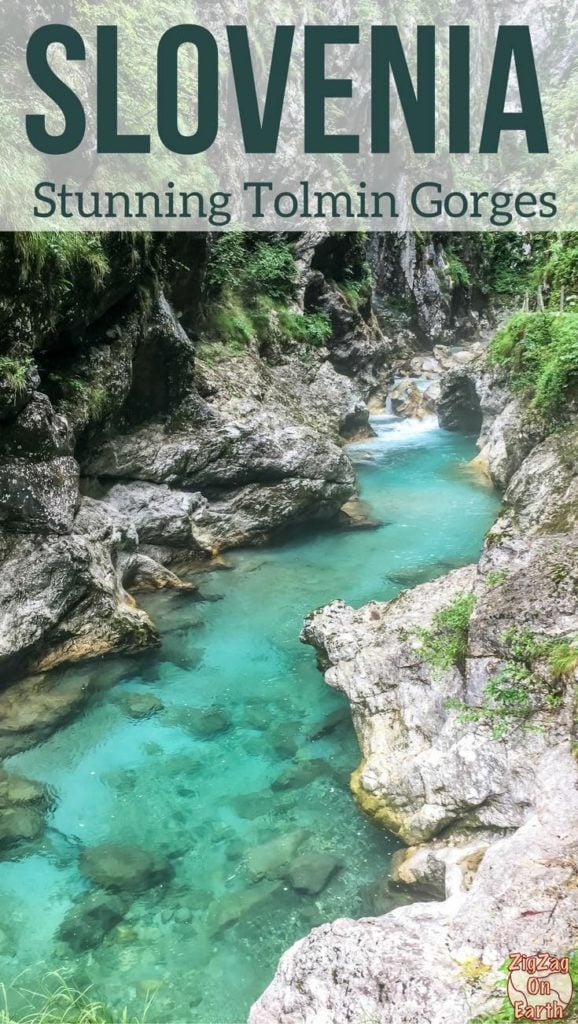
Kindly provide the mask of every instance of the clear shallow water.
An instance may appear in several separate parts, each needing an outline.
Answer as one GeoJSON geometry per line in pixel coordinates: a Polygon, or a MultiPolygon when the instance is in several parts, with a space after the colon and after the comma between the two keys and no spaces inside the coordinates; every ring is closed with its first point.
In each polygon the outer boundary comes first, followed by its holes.
{"type": "Polygon", "coordinates": [[[318,741],[307,738],[325,715],[345,705],[341,697],[324,686],[312,651],[297,642],[304,614],[337,596],[357,606],[372,598],[388,599],[404,588],[477,558],[483,534],[496,514],[497,498],[462,467],[476,453],[471,440],[439,431],[433,420],[413,424],[379,416],[373,421],[380,437],[351,446],[364,500],[383,525],[379,530],[308,534],[273,548],[234,553],[230,558],[235,571],[209,574],[201,583],[205,596],[223,599],[198,604],[185,595],[159,595],[147,602],[165,638],[161,651],[104,665],[102,673],[116,671],[120,683],[108,690],[80,718],[39,747],[12,758],[8,767],[51,784],[58,798],[41,852],[1,865],[0,980],[8,982],[25,967],[40,975],[47,969],[73,967],[80,984],[93,984],[98,995],[117,1008],[142,1009],[147,989],[156,989],[148,1024],[241,1024],[251,1003],[271,979],[279,954],[314,925],[344,915],[359,916],[388,908],[382,887],[396,840],[373,827],[357,810],[348,791],[348,778],[359,757],[349,722],[318,741]],[[54,934],[72,899],[87,887],[78,870],[78,848],[106,841],[126,842],[172,854],[176,877],[168,889],[152,890],[134,902],[125,922],[92,952],[72,956],[54,934]],[[251,847],[300,829],[307,831],[301,850],[327,851],[339,858],[344,867],[316,897],[296,893],[289,884],[252,886],[244,857],[251,847]],[[193,736],[180,716],[184,708],[225,708],[231,722],[227,730],[204,739],[193,736]],[[157,696],[167,710],[145,721],[127,718],[120,702],[128,690],[157,696]],[[283,772],[306,759],[310,782],[278,789],[283,772]],[[236,924],[220,930],[217,925],[242,912],[236,924]]]}

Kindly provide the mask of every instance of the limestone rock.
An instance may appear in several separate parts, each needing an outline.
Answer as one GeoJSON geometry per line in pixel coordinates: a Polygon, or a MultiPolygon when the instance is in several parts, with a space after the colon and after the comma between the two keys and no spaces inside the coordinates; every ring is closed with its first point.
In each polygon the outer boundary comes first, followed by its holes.
{"type": "Polygon", "coordinates": [[[497,1010],[504,995],[498,986],[500,965],[513,950],[536,952],[546,949],[571,949],[578,921],[578,891],[574,885],[578,830],[577,767],[565,746],[549,752],[543,761],[536,789],[538,796],[533,812],[521,829],[489,846],[469,889],[462,888],[443,903],[415,903],[379,917],[357,921],[341,920],[314,930],[282,956],[273,982],[251,1010],[249,1024],[345,1024],[358,1019],[390,1020],[405,1024],[427,1019],[432,1024],[467,1024],[478,1014],[497,1010]]]}
{"type": "Polygon", "coordinates": [[[27,678],[0,692],[0,756],[9,756],[45,740],[58,728],[67,722],[84,707],[89,696],[88,688],[83,680],[58,686],[49,676],[36,676],[27,678]]]}
{"type": "Polygon", "coordinates": [[[75,661],[104,654],[111,651],[134,650],[157,641],[156,633],[147,615],[136,607],[122,586],[116,564],[120,549],[136,544],[136,535],[131,536],[123,521],[119,524],[101,503],[84,499],[74,523],[74,532],[68,536],[58,537],[18,536],[0,533],[0,664],[7,672],[44,670],[65,661],[75,661]]]}
{"type": "Polygon", "coordinates": [[[0,464],[0,526],[11,531],[44,534],[65,534],[71,531],[78,502],[78,466],[74,459],[68,456],[62,456],[45,461],[35,462],[25,458],[10,458],[0,464]]]}
{"type": "Polygon", "coordinates": [[[164,710],[164,706],[160,700],[153,695],[145,693],[131,692],[123,695],[120,701],[121,706],[127,715],[132,718],[137,719],[149,718],[164,710]]]}
{"type": "Polygon", "coordinates": [[[170,882],[175,871],[168,859],[135,846],[113,843],[108,843],[93,847],[84,848],[80,856],[80,869],[84,876],[96,886],[113,891],[138,893],[170,882]]]}

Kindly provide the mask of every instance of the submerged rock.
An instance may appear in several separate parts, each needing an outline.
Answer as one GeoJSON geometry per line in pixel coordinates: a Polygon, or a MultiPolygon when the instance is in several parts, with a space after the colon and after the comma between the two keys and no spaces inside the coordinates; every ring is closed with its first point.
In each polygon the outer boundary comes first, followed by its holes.
{"type": "Polygon", "coordinates": [[[20,807],[16,806],[4,809],[0,813],[0,850],[6,850],[23,841],[28,841],[38,839],[44,830],[44,819],[41,813],[33,808],[24,806],[20,807]]]}
{"type": "Polygon", "coordinates": [[[108,933],[124,918],[128,904],[120,897],[111,893],[96,892],[86,894],[78,899],[64,917],[57,934],[58,938],[67,944],[73,952],[80,953],[99,946],[108,933]]]}
{"type": "Polygon", "coordinates": [[[179,707],[166,710],[162,719],[168,724],[184,729],[199,738],[210,738],[228,730],[232,724],[230,716],[225,709],[217,705],[204,708],[179,707]]]}
{"type": "Polygon", "coordinates": [[[292,832],[279,836],[267,842],[254,847],[249,850],[246,858],[247,868],[250,876],[256,881],[264,878],[273,879],[284,878],[292,863],[296,853],[308,837],[309,833],[304,829],[298,829],[292,832]]]}
{"type": "Polygon", "coordinates": [[[159,713],[164,710],[164,706],[160,700],[153,695],[144,693],[128,693],[123,694],[119,702],[122,708],[128,716],[136,719],[149,718],[159,713]]]}
{"type": "Polygon", "coordinates": [[[27,678],[0,692],[0,756],[9,756],[43,741],[74,716],[86,705],[90,692],[85,680],[67,681],[60,685],[49,675],[27,678]]]}
{"type": "Polygon", "coordinates": [[[280,882],[262,880],[244,891],[230,894],[210,907],[206,921],[206,926],[209,936],[216,937],[232,926],[269,902],[279,891],[281,887],[280,882]]]}
{"type": "Polygon", "coordinates": [[[323,738],[328,735],[332,734],[338,728],[351,722],[351,714],[348,707],[342,707],[328,714],[311,728],[308,734],[309,741],[316,741],[323,738]]]}
{"type": "Polygon", "coordinates": [[[305,759],[298,761],[287,768],[272,782],[271,787],[273,791],[296,789],[308,785],[319,777],[331,774],[331,768],[327,761],[320,758],[313,759],[305,759]]]}
{"type": "Polygon", "coordinates": [[[317,895],[326,887],[330,880],[343,866],[342,862],[331,854],[322,852],[308,852],[301,855],[294,860],[287,874],[288,879],[295,890],[311,895],[317,895]]]}
{"type": "Polygon", "coordinates": [[[84,876],[96,886],[115,891],[138,893],[170,882],[174,874],[174,868],[167,858],[135,846],[113,843],[108,843],[84,849],[80,856],[80,869],[84,876]]]}

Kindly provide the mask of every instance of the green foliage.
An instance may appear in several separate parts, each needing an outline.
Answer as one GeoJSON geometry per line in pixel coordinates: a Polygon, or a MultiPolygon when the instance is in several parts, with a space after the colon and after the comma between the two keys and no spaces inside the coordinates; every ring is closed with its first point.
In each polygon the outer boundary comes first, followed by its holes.
{"type": "Polygon", "coordinates": [[[576,638],[570,640],[558,641],[551,646],[549,654],[549,664],[550,670],[555,680],[562,680],[572,675],[578,667],[578,643],[576,638]]]}
{"type": "Polygon", "coordinates": [[[549,290],[549,302],[551,306],[558,306],[563,289],[565,308],[575,306],[578,302],[578,232],[569,232],[560,234],[555,234],[550,237],[544,265],[539,265],[534,275],[534,280],[538,283],[544,283],[549,290]]]}
{"type": "Polygon", "coordinates": [[[21,393],[25,390],[29,370],[32,365],[32,361],[30,358],[20,359],[4,356],[0,356],[0,381],[4,380],[17,395],[21,393]]]}
{"type": "Polygon", "coordinates": [[[480,232],[473,241],[476,270],[474,282],[483,294],[514,296],[523,294],[529,285],[537,262],[541,260],[545,242],[541,237],[536,235],[529,241],[528,237],[511,232],[480,232]]]}
{"type": "Polygon", "coordinates": [[[118,289],[120,283],[154,282],[163,262],[163,249],[160,241],[147,234],[124,235],[115,233],[63,232],[35,232],[0,235],[0,328],[9,333],[14,327],[14,323],[23,318],[28,322],[37,343],[46,335],[63,325],[86,323],[97,309],[107,289],[118,289]]]}
{"type": "Polygon", "coordinates": [[[563,412],[564,402],[575,392],[578,381],[578,313],[520,313],[513,316],[493,340],[488,351],[488,361],[492,364],[502,364],[508,369],[512,386],[518,392],[526,393],[530,397],[533,408],[546,419],[557,419],[563,412]]]}
{"type": "Polygon", "coordinates": [[[500,638],[506,657],[500,671],[489,679],[484,690],[483,703],[479,706],[466,705],[458,700],[447,701],[447,706],[458,709],[460,722],[472,722],[479,721],[491,725],[493,738],[501,739],[513,724],[528,723],[533,714],[538,711],[557,707],[561,701],[561,694],[557,684],[578,662],[578,650],[573,646],[574,642],[537,638],[529,628],[521,630],[513,626],[503,632],[500,638]],[[547,660],[552,680],[550,684],[544,682],[535,672],[535,663],[541,659],[547,660]]]}
{"type": "Polygon", "coordinates": [[[454,250],[451,245],[445,250],[446,272],[454,284],[457,284],[464,288],[469,288],[473,282],[468,269],[454,250]]]}
{"type": "Polygon", "coordinates": [[[296,277],[296,265],[290,247],[284,243],[274,243],[257,242],[249,257],[244,269],[242,277],[242,287],[250,293],[262,293],[274,300],[280,300],[293,296],[296,277]]]}
{"type": "Polygon", "coordinates": [[[305,346],[315,348],[324,346],[331,336],[332,330],[329,318],[326,313],[298,313],[289,311],[281,308],[278,313],[279,323],[284,333],[288,338],[302,342],[305,346]]]}
{"type": "Polygon", "coordinates": [[[220,236],[210,247],[206,276],[206,285],[210,292],[216,293],[223,289],[235,290],[241,286],[243,265],[245,261],[244,233],[231,231],[220,236]]]}
{"type": "Polygon", "coordinates": [[[221,235],[210,248],[206,279],[209,292],[214,295],[225,289],[231,292],[239,292],[248,303],[255,300],[258,295],[264,295],[274,300],[280,300],[293,297],[296,277],[296,267],[291,248],[285,243],[252,242],[251,236],[238,232],[232,232],[221,235]]]}
{"type": "Polygon", "coordinates": [[[431,630],[419,629],[418,635],[422,642],[421,652],[422,659],[435,668],[442,670],[455,666],[463,667],[466,653],[470,619],[475,603],[475,595],[470,594],[456,597],[449,606],[436,614],[433,619],[431,630]]]}
{"type": "Polygon", "coordinates": [[[104,387],[76,377],[62,380],[61,385],[64,402],[70,404],[76,409],[81,409],[83,420],[87,423],[94,423],[99,421],[106,412],[108,402],[107,393],[104,387]]]}

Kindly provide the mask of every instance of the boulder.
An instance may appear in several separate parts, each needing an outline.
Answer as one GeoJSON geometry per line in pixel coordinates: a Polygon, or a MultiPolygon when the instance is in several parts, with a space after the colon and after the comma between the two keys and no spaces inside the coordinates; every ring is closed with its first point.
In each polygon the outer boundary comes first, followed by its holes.
{"type": "Polygon", "coordinates": [[[7,459],[0,464],[0,528],[20,533],[55,534],[66,534],[72,530],[74,517],[79,501],[78,489],[79,469],[74,459],[68,455],[37,462],[22,457],[7,459]]]}
{"type": "Polygon", "coordinates": [[[50,804],[52,800],[52,796],[48,788],[45,784],[18,775],[0,768],[0,812],[15,806],[35,806],[44,807],[50,804]]]}
{"type": "Polygon", "coordinates": [[[298,760],[284,770],[272,783],[271,787],[273,791],[296,789],[308,785],[320,777],[331,774],[331,768],[327,761],[320,758],[298,760]]]}
{"type": "Polygon", "coordinates": [[[0,692],[0,756],[10,756],[44,741],[57,729],[77,714],[86,705],[90,692],[85,680],[69,681],[60,685],[49,675],[29,677],[0,692]]]}
{"type": "Polygon", "coordinates": [[[249,1024],[320,1024],[349,1024],[353,1020],[389,1020],[405,1024],[427,1019],[434,1024],[468,1024],[476,1015],[497,1012],[503,1001],[501,965],[514,950],[532,951],[572,949],[578,917],[578,891],[574,885],[578,812],[575,764],[567,747],[549,751],[540,767],[536,790],[538,798],[526,823],[513,834],[494,842],[486,852],[469,888],[462,888],[444,902],[414,903],[381,916],[357,921],[342,919],[315,929],[282,956],[274,980],[250,1011],[249,1024]]]}
{"type": "Polygon", "coordinates": [[[121,892],[140,893],[156,887],[168,884],[173,876],[174,870],[170,860],[158,854],[150,852],[139,847],[117,843],[108,843],[97,846],[85,848],[80,854],[80,871],[94,885],[104,889],[121,892]]]}
{"type": "Polygon", "coordinates": [[[128,517],[135,527],[141,544],[185,550],[194,550],[200,553],[206,552],[195,540],[194,533],[195,521],[202,523],[208,502],[199,492],[188,492],[170,488],[166,485],[134,481],[116,484],[101,494],[102,499],[128,517]]]}

